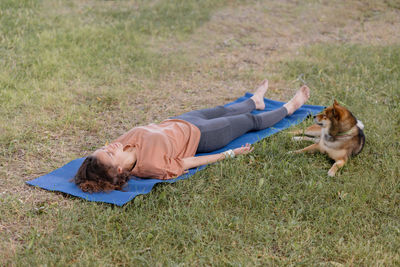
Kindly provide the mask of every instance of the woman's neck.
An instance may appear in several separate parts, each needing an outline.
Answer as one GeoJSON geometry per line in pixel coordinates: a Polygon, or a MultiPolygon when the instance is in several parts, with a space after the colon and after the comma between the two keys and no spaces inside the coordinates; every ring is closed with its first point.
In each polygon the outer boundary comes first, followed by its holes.
{"type": "Polygon", "coordinates": [[[124,152],[128,153],[127,154],[127,158],[124,164],[124,168],[126,171],[130,171],[135,167],[137,160],[136,148],[131,146],[128,146],[124,148],[124,152]]]}

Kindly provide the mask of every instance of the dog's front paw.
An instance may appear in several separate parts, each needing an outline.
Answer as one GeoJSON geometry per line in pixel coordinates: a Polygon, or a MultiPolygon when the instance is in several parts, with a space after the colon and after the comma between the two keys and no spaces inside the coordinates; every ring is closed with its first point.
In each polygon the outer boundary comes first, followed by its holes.
{"type": "Polygon", "coordinates": [[[336,170],[335,170],[331,168],[328,172],[328,176],[330,177],[334,177],[336,173],[336,170]]]}
{"type": "Polygon", "coordinates": [[[292,140],[297,141],[310,141],[315,143],[319,143],[320,139],[315,137],[301,136],[296,136],[292,137],[292,140]]]}
{"type": "Polygon", "coordinates": [[[296,141],[300,141],[304,140],[302,136],[294,136],[293,135],[292,140],[296,141]]]}

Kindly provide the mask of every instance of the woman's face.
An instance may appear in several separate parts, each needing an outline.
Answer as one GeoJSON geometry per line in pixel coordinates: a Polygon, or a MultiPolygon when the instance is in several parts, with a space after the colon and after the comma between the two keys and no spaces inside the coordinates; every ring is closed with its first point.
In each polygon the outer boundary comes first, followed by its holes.
{"type": "MultiPolygon", "coordinates": [[[[116,142],[108,145],[97,150],[92,154],[99,160],[104,164],[113,168],[109,171],[113,172],[118,171],[116,172],[121,173],[125,170],[130,170],[130,169],[135,161],[133,161],[133,156],[131,151],[125,151],[123,146],[120,142],[116,142]]],[[[112,173],[109,174],[112,175],[112,173]]]]}

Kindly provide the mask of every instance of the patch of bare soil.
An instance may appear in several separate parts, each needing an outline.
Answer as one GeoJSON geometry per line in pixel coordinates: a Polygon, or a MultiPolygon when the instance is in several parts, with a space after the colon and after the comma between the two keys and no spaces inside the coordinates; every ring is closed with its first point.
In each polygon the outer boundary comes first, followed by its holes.
{"type": "Polygon", "coordinates": [[[287,101],[299,85],[293,81],[281,81],[278,74],[274,72],[274,65],[281,60],[299,54],[299,48],[318,43],[343,43],[373,45],[385,45],[399,43],[400,39],[400,10],[393,8],[379,1],[321,1],[305,4],[301,1],[258,1],[249,5],[238,7],[229,7],[218,12],[204,25],[193,34],[190,39],[185,41],[173,40],[160,44],[154,44],[154,48],[165,53],[176,53],[185,54],[192,62],[192,71],[188,73],[178,73],[172,72],[160,79],[160,87],[162,91],[150,97],[150,104],[159,101],[168,104],[167,112],[163,109],[157,110],[157,114],[181,113],[192,109],[217,105],[233,99],[241,95],[246,91],[252,91],[264,77],[270,79],[270,90],[267,97],[287,101]]]}

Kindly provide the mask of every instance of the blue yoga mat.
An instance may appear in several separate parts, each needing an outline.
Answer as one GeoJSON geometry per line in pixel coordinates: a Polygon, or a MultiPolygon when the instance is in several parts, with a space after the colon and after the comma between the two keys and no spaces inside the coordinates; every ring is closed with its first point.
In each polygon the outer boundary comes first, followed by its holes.
{"type": "MultiPolygon", "coordinates": [[[[169,183],[173,183],[179,180],[188,178],[197,172],[205,168],[207,166],[202,166],[195,169],[191,169],[188,173],[171,180],[145,179],[136,177],[132,177],[124,188],[124,192],[115,190],[108,193],[85,193],[80,188],[70,181],[74,176],[85,158],[79,158],[70,162],[58,169],[50,173],[27,182],[27,184],[52,191],[57,191],[65,193],[91,201],[110,203],[121,206],[133,199],[138,195],[149,193],[155,184],[164,182],[169,183]]],[[[197,156],[201,155],[214,154],[219,153],[228,149],[234,149],[248,143],[252,144],[264,138],[301,122],[309,116],[319,113],[325,107],[319,106],[307,105],[303,105],[300,109],[290,116],[284,119],[272,127],[260,131],[250,132],[234,140],[225,147],[210,153],[197,154],[197,156]]],[[[267,99],[263,99],[266,105],[265,111],[269,111],[281,107],[284,103],[267,99]]],[[[235,103],[244,101],[253,95],[249,93],[247,93],[235,101],[227,104],[227,106],[235,103]]],[[[265,112],[255,110],[253,113],[265,112]]]]}

